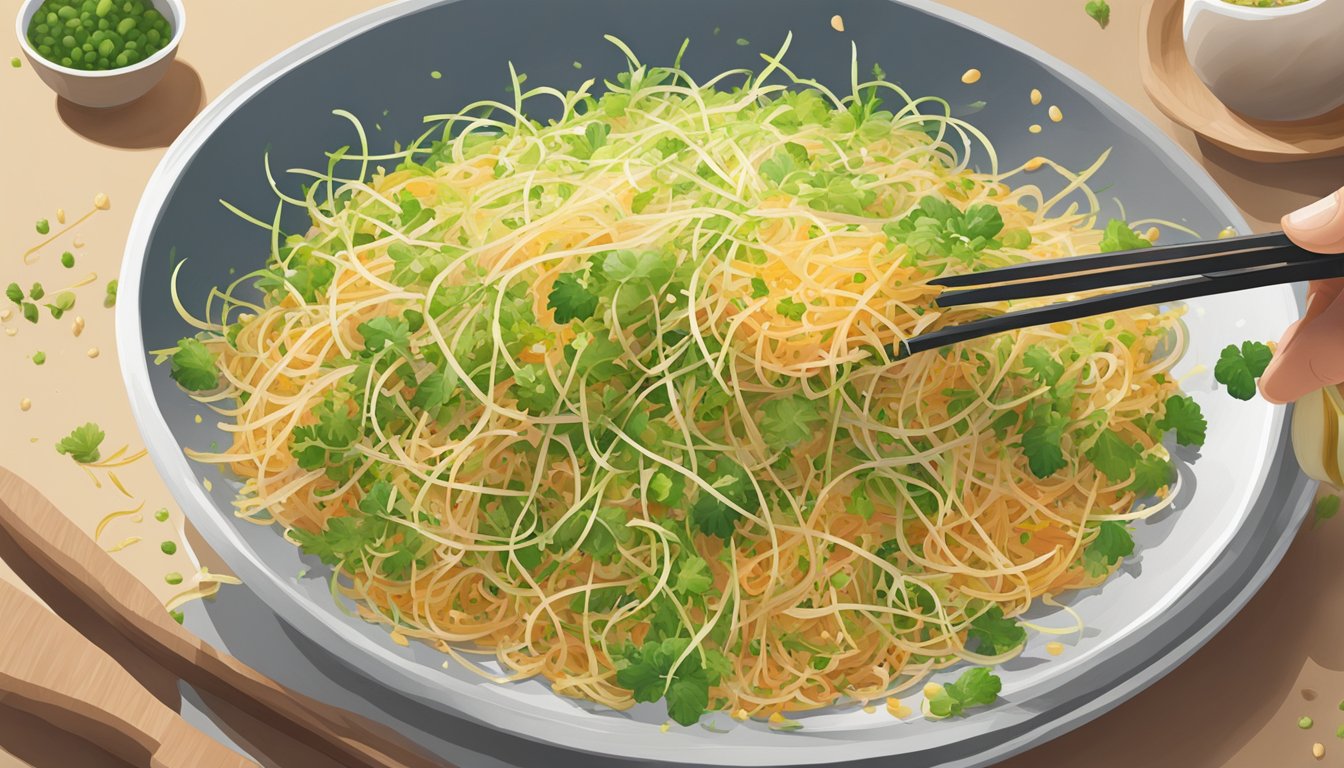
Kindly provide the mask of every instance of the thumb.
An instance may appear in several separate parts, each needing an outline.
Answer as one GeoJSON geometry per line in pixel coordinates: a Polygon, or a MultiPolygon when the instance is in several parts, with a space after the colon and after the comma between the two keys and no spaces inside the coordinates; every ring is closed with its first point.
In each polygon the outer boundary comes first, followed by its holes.
{"type": "Polygon", "coordinates": [[[1294,243],[1307,250],[1319,253],[1344,253],[1344,189],[1340,189],[1316,202],[1288,214],[1281,221],[1284,231],[1294,243]]]}
{"type": "Polygon", "coordinates": [[[1344,297],[1336,296],[1320,313],[1300,321],[1261,377],[1260,388],[1262,396],[1271,402],[1284,403],[1293,401],[1312,391],[1344,382],[1344,297]]]}

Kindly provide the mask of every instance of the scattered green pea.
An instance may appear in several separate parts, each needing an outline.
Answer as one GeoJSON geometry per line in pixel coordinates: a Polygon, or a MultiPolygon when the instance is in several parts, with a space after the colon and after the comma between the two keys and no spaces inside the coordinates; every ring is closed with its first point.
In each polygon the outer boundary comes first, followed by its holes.
{"type": "Polygon", "coordinates": [[[180,610],[174,610],[170,611],[170,615],[173,620],[179,624],[182,624],[184,620],[184,613],[180,610]]]}
{"type": "Polygon", "coordinates": [[[108,308],[115,306],[117,298],[118,280],[112,280],[107,283],[103,305],[108,308]]]}
{"type": "Polygon", "coordinates": [[[580,70],[583,66],[580,61],[575,60],[572,63],[573,68],[576,70],[580,70]]]}
{"type": "Polygon", "coordinates": [[[434,70],[430,72],[431,78],[437,80],[442,78],[442,74],[439,70],[434,70]]]}
{"type": "Polygon", "coordinates": [[[161,508],[154,513],[154,517],[157,521],[161,522],[165,522],[169,517],[169,512],[167,508],[161,508]]]}
{"type": "Polygon", "coordinates": [[[31,359],[34,364],[39,366],[43,365],[46,361],[46,356],[45,352],[38,351],[33,354],[31,359]]]}
{"type": "Polygon", "coordinates": [[[35,228],[38,233],[44,235],[48,234],[50,231],[50,226],[47,219],[39,219],[36,223],[35,228]]]}
{"type": "Polygon", "coordinates": [[[183,577],[179,572],[171,572],[166,574],[164,578],[166,583],[172,585],[176,585],[182,583],[183,577]]]}
{"type": "Polygon", "coordinates": [[[67,251],[62,253],[60,260],[61,265],[67,269],[75,267],[75,257],[71,252],[67,251]]]}
{"type": "Polygon", "coordinates": [[[160,548],[163,553],[167,555],[172,555],[176,553],[177,549],[176,543],[171,541],[165,541],[161,543],[160,548]]]}
{"type": "Polygon", "coordinates": [[[1314,722],[1311,717],[1303,716],[1298,721],[1298,727],[1301,729],[1309,729],[1313,726],[1314,722]]]}
{"type": "Polygon", "coordinates": [[[16,68],[21,68],[22,64],[21,60],[17,57],[13,57],[10,61],[11,67],[16,68]]]}
{"type": "Polygon", "coordinates": [[[867,278],[865,274],[861,273],[855,273],[852,278],[854,283],[859,284],[865,283],[867,278]]]}
{"type": "Polygon", "coordinates": [[[750,41],[745,38],[738,38],[736,41],[736,45],[745,47],[750,45],[750,41]]]}

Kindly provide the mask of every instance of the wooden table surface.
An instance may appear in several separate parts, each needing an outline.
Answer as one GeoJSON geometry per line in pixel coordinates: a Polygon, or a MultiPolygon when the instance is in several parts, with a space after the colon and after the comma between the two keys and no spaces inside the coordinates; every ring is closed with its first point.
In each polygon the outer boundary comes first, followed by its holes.
{"type": "MultiPolygon", "coordinates": [[[[95,420],[106,432],[105,453],[124,445],[140,448],[117,368],[110,310],[101,305],[106,281],[115,277],[131,216],[145,182],[169,142],[202,105],[266,58],[321,29],[380,3],[369,0],[187,0],[191,22],[176,65],[166,82],[136,105],[99,114],[58,102],[28,67],[0,66],[0,146],[7,148],[5,183],[0,185],[0,284],[42,282],[49,292],[85,279],[74,313],[33,326],[13,314],[0,322],[0,464],[18,471],[90,533],[108,513],[143,508],[109,522],[97,541],[107,548],[133,540],[113,555],[166,601],[190,584],[199,567],[216,561],[192,536],[148,460],[91,476],[54,450],[55,441],[79,424],[95,420]],[[38,242],[33,223],[64,208],[71,220],[86,212],[100,191],[112,204],[25,266],[21,253],[38,242]],[[69,248],[77,257],[74,269],[63,269],[55,256],[69,248]],[[75,315],[85,318],[85,329],[77,338],[71,327],[75,315]],[[182,573],[185,584],[167,584],[168,572],[182,573]],[[179,545],[172,556],[160,549],[165,540],[179,545]],[[31,358],[39,350],[48,358],[40,367],[31,358]],[[153,517],[160,507],[169,510],[166,522],[153,517]]],[[[1304,529],[1269,584],[1224,631],[1175,672],[1105,717],[1004,764],[1013,768],[1175,766],[1185,768],[1344,765],[1344,740],[1333,735],[1344,722],[1344,572],[1337,555],[1344,550],[1343,519],[1304,529]],[[1310,754],[1313,741],[1325,744],[1327,756],[1319,762],[1310,754]],[[1311,730],[1297,727],[1302,715],[1315,719],[1311,730]]],[[[1150,118],[1207,169],[1258,230],[1273,227],[1282,213],[1344,185],[1344,160],[1261,166],[1207,146],[1160,114],[1143,92],[1138,75],[1139,0],[1112,0],[1111,26],[1103,31],[1083,12],[1083,0],[945,0],[948,5],[967,11],[1026,39],[1089,75],[1150,118]]],[[[0,704],[0,766],[97,766],[109,763],[86,745],[49,733],[39,721],[0,704]]],[[[9,37],[0,47],[0,62],[20,53],[9,37]]],[[[16,13],[21,0],[0,0],[5,19],[16,13]]],[[[0,562],[0,579],[17,580],[0,562]]]]}

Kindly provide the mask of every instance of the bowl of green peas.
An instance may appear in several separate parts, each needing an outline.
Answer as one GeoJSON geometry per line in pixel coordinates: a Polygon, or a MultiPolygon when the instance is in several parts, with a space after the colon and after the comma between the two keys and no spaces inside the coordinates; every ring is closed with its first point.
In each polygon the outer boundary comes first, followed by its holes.
{"type": "Polygon", "coordinates": [[[166,73],[174,58],[185,27],[185,9],[180,0],[24,0],[16,22],[16,31],[24,54],[40,78],[61,97],[82,106],[104,108],[128,103],[148,92],[166,73]]]}

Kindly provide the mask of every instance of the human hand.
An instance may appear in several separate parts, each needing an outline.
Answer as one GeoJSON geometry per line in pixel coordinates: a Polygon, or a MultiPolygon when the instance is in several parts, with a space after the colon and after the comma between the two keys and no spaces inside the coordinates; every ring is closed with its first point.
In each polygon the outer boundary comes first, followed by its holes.
{"type": "MultiPolygon", "coordinates": [[[[1306,310],[1302,319],[1291,325],[1280,341],[1273,360],[1262,376],[1259,383],[1261,395],[1270,402],[1287,403],[1319,389],[1344,382],[1344,277],[1311,282],[1308,289],[1306,310]]],[[[1283,217],[1282,224],[1285,233],[1299,246],[1317,253],[1344,254],[1344,187],[1327,197],[1283,217]]]]}

